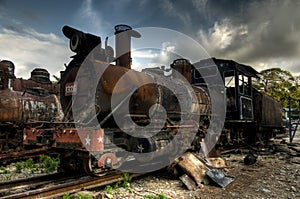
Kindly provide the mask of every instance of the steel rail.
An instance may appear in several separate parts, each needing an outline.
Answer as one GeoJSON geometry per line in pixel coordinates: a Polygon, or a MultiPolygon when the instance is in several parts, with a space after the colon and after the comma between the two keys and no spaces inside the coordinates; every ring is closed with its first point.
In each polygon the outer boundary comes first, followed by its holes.
{"type": "MultiPolygon", "coordinates": [[[[41,189],[32,190],[3,197],[3,199],[10,199],[21,198],[25,199],[26,198],[30,199],[35,198],[52,198],[61,196],[66,193],[70,193],[69,194],[77,192],[84,190],[90,189],[103,186],[106,185],[116,182],[122,179],[123,177],[123,173],[112,173],[105,176],[99,177],[89,177],[85,179],[81,179],[52,186],[40,188],[41,189]]],[[[136,177],[141,175],[143,174],[133,174],[132,177],[136,177]]]]}
{"type": "Polygon", "coordinates": [[[45,175],[34,177],[16,180],[5,182],[1,182],[0,185],[0,198],[5,197],[5,195],[10,193],[11,192],[16,192],[21,189],[35,189],[35,188],[50,184],[51,183],[55,183],[58,181],[64,181],[85,176],[82,174],[76,175],[72,175],[69,173],[55,173],[53,174],[45,175]]]}

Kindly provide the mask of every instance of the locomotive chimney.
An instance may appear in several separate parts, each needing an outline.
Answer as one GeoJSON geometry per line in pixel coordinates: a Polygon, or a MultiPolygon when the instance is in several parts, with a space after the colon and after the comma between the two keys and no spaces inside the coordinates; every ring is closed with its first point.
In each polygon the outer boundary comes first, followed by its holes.
{"type": "Polygon", "coordinates": [[[139,38],[142,36],[136,31],[132,30],[132,29],[130,26],[121,24],[122,25],[116,25],[115,28],[115,39],[116,59],[116,65],[122,66],[125,67],[129,69],[131,69],[131,37],[139,38]]]}

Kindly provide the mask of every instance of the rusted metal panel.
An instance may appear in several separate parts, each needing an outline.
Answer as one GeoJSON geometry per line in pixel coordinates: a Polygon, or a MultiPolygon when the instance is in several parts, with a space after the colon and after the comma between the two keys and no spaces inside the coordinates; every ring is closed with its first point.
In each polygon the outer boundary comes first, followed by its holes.
{"type": "Polygon", "coordinates": [[[43,132],[43,129],[39,129],[39,130],[35,128],[25,129],[27,128],[23,129],[23,144],[26,145],[36,144],[37,142],[37,135],[38,135],[43,132]]]}
{"type": "Polygon", "coordinates": [[[7,89],[5,90],[0,90],[0,121],[3,122],[21,122],[20,118],[21,116],[20,111],[21,105],[18,94],[19,93],[11,91],[7,89]]]}
{"type": "Polygon", "coordinates": [[[83,129],[81,128],[77,129],[73,128],[69,128],[69,129],[56,130],[54,137],[55,141],[55,147],[65,146],[64,147],[68,148],[69,145],[70,147],[77,146],[77,149],[84,149],[93,152],[100,152],[104,150],[104,130],[102,129],[83,129]]]}
{"type": "Polygon", "coordinates": [[[0,62],[0,88],[1,90],[6,89],[8,88],[9,84],[9,72],[8,68],[4,63],[0,62]]]}
{"type": "Polygon", "coordinates": [[[12,91],[7,89],[5,90],[0,90],[0,121],[5,122],[24,123],[28,121],[33,120],[37,121],[38,120],[47,121],[56,120],[54,119],[61,120],[62,118],[62,113],[59,102],[57,96],[53,95],[42,97],[36,96],[29,93],[23,93],[12,91]]]}
{"type": "Polygon", "coordinates": [[[104,136],[104,129],[88,130],[90,129],[78,129],[78,133],[80,136],[83,142],[83,146],[84,146],[86,150],[93,152],[99,152],[104,150],[104,141],[105,143],[104,136]]]}
{"type": "Polygon", "coordinates": [[[105,167],[110,165],[114,165],[118,163],[118,160],[115,154],[113,153],[107,153],[103,154],[99,159],[98,162],[98,167],[102,168],[106,168],[105,167]]]}
{"type": "Polygon", "coordinates": [[[203,88],[197,87],[193,87],[196,96],[198,101],[198,108],[201,115],[210,115],[211,109],[211,102],[209,94],[203,88]]]}
{"type": "Polygon", "coordinates": [[[188,60],[184,59],[178,59],[174,61],[171,65],[171,67],[177,71],[185,77],[187,81],[191,84],[192,82],[192,65],[188,60]]]}
{"type": "Polygon", "coordinates": [[[261,93],[256,90],[252,90],[254,91],[254,96],[255,118],[258,123],[258,127],[264,128],[277,127],[279,128],[282,127],[282,106],[280,102],[269,96],[265,94],[261,93]]]}
{"type": "Polygon", "coordinates": [[[22,78],[16,79],[11,71],[12,75],[8,69],[10,66],[0,62],[0,122],[15,123],[24,123],[30,120],[46,120],[46,121],[62,119],[62,114],[59,102],[57,96],[48,93],[58,93],[59,89],[59,85],[55,85],[50,82],[49,77],[49,73],[44,69],[36,69],[33,71],[32,78],[34,80],[23,80],[22,78]],[[36,81],[43,79],[47,83],[43,83],[36,81]]]}
{"type": "Polygon", "coordinates": [[[74,143],[78,145],[75,145],[77,146],[81,146],[81,147],[77,149],[83,148],[82,143],[81,145],[81,140],[78,134],[77,129],[73,128],[65,128],[63,129],[59,129],[55,131],[54,138],[55,142],[54,147],[58,147],[62,146],[66,147],[70,147],[74,146],[74,143]]]}
{"type": "Polygon", "coordinates": [[[14,78],[16,79],[12,79],[12,86],[13,90],[17,91],[22,92],[29,89],[34,88],[41,88],[45,89],[48,93],[52,93],[58,95],[59,95],[60,91],[60,85],[58,84],[46,83],[43,84],[32,80],[27,80],[20,78],[14,78]]]}

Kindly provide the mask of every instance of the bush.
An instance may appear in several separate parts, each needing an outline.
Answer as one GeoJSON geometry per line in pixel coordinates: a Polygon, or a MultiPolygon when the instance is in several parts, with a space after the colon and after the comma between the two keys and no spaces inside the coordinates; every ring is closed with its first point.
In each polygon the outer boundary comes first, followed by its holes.
{"type": "Polygon", "coordinates": [[[41,168],[43,172],[50,173],[56,171],[59,163],[59,159],[57,158],[52,158],[46,155],[42,155],[39,157],[39,161],[40,167],[41,168]]]}

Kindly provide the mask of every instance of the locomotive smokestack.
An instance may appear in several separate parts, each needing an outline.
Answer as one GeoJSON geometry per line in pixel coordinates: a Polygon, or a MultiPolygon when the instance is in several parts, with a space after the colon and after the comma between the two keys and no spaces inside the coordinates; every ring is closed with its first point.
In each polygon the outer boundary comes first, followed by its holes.
{"type": "Polygon", "coordinates": [[[115,26],[115,40],[116,58],[116,65],[122,66],[127,68],[130,69],[131,69],[131,37],[139,38],[142,36],[136,31],[132,30],[132,29],[130,26],[121,24],[122,25],[119,25],[115,26]]]}

